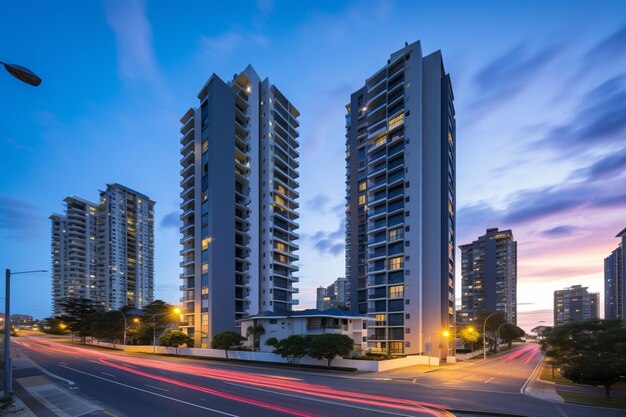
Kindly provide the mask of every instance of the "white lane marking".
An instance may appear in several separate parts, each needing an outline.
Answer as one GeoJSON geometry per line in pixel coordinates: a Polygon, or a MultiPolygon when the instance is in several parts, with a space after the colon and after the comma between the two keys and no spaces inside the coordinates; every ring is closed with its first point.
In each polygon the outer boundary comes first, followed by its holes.
{"type": "MultiPolygon", "coordinates": [[[[364,407],[332,401],[308,397],[292,394],[288,394],[251,386],[236,383],[226,382],[224,383],[226,384],[246,388],[248,389],[260,391],[278,395],[307,400],[317,402],[335,405],[362,410],[370,411],[371,413],[372,409],[370,408],[364,407]]],[[[411,415],[401,414],[388,411],[380,410],[376,410],[377,413],[387,414],[396,416],[407,417],[414,417],[411,415]]],[[[419,404],[414,406],[419,409],[419,404]]],[[[425,409],[430,410],[428,407],[424,407],[425,409]]]]}
{"type": "Polygon", "coordinates": [[[541,354],[537,365],[533,371],[523,385],[520,390],[520,394],[525,394],[525,391],[527,387],[531,381],[540,371],[541,367],[543,363],[543,354],[541,354]]]}
{"type": "Polygon", "coordinates": [[[114,375],[109,373],[103,372],[101,372],[101,373],[110,377],[117,377],[114,375]]]}
{"type": "Polygon", "coordinates": [[[494,380],[493,376],[492,378],[490,378],[484,382],[485,384],[490,382],[490,381],[494,380]]]}
{"type": "Polygon", "coordinates": [[[68,364],[63,362],[59,362],[60,365],[68,365],[68,364]]]}
{"type": "Polygon", "coordinates": [[[154,386],[148,384],[144,384],[145,386],[155,389],[168,392],[170,391],[167,389],[162,388],[154,386]]]}
{"type": "Polygon", "coordinates": [[[63,366],[63,367],[76,372],[86,375],[109,382],[115,384],[128,388],[132,389],[177,402],[205,410],[214,412],[219,414],[224,415],[231,417],[241,417],[241,416],[229,413],[215,409],[199,405],[175,398],[140,388],[126,384],[115,381],[82,371],[68,366],[63,366]]]}
{"type": "Polygon", "coordinates": [[[36,368],[46,375],[50,377],[61,381],[66,383],[71,386],[75,385],[75,382],[71,380],[67,379],[48,371],[36,363],[36,362],[26,355],[28,358],[36,368]]]}

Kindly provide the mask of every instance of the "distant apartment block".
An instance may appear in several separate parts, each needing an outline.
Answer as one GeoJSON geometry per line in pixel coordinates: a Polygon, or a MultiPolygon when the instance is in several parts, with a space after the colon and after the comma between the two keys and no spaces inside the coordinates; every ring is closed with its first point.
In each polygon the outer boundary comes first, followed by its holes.
{"type": "Polygon", "coordinates": [[[608,257],[604,259],[604,319],[615,319],[626,320],[626,315],[625,303],[626,297],[626,272],[625,268],[626,262],[626,228],[615,236],[621,239],[619,245],[608,257]]]}
{"type": "Polygon", "coordinates": [[[558,290],[554,292],[554,326],[565,324],[571,321],[578,321],[598,318],[599,302],[599,293],[588,293],[588,288],[580,285],[575,285],[563,290],[558,290]]]}
{"type": "Polygon", "coordinates": [[[288,313],[298,301],[294,296],[299,290],[295,288],[298,256],[298,179],[299,175],[298,110],[268,78],[262,80],[252,67],[248,67],[226,83],[214,73],[198,93],[199,107],[190,108],[181,119],[181,211],[182,301],[185,318],[182,327],[194,339],[196,347],[207,347],[215,334],[227,330],[238,331],[236,320],[265,311],[288,313]]]}
{"type": "Polygon", "coordinates": [[[462,257],[461,261],[462,285],[462,303],[459,321],[465,324],[476,320],[481,313],[489,313],[500,312],[504,313],[508,323],[517,324],[517,243],[514,239],[511,230],[500,230],[496,228],[486,229],[486,234],[469,244],[461,245],[462,257]]]}
{"type": "Polygon", "coordinates": [[[317,297],[316,308],[319,310],[327,310],[333,308],[349,308],[349,284],[346,278],[340,277],[328,287],[319,287],[317,290],[317,297]]]}
{"type": "Polygon", "coordinates": [[[95,203],[73,196],[65,198],[65,214],[54,214],[50,216],[52,232],[52,303],[54,315],[61,313],[60,300],[66,297],[87,298],[108,310],[116,310],[126,306],[141,308],[154,300],[154,202],[144,195],[119,184],[108,184],[106,190],[100,192],[100,203],[95,203]]]}
{"type": "Polygon", "coordinates": [[[350,304],[353,312],[368,315],[367,349],[378,353],[401,354],[415,354],[428,351],[431,346],[446,345],[441,332],[454,324],[455,305],[454,288],[455,251],[456,131],[454,100],[450,77],[445,71],[440,50],[424,57],[418,41],[391,54],[385,65],[366,80],[365,85],[351,95],[346,114],[346,276],[351,288],[350,304]]]}

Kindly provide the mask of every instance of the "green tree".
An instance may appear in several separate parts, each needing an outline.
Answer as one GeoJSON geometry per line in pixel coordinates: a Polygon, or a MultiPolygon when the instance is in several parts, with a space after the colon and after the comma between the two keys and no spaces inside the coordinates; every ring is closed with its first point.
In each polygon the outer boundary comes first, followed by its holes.
{"type": "Polygon", "coordinates": [[[159,337],[159,342],[160,346],[175,347],[176,349],[176,355],[178,355],[178,348],[182,345],[186,345],[188,346],[193,345],[193,339],[185,333],[179,330],[168,330],[159,337]]]}
{"type": "Polygon", "coordinates": [[[474,349],[474,345],[479,339],[480,335],[476,328],[472,326],[466,326],[461,329],[459,335],[462,340],[465,346],[470,345],[472,346],[472,352],[474,349]]]}
{"type": "Polygon", "coordinates": [[[353,340],[349,336],[337,334],[323,334],[312,338],[310,345],[309,356],[319,360],[326,359],[329,367],[330,368],[333,359],[337,356],[347,356],[353,350],[354,344],[353,340]]]}
{"type": "Polygon", "coordinates": [[[500,338],[508,343],[509,350],[512,346],[513,341],[522,337],[525,335],[525,331],[522,329],[512,324],[508,323],[503,325],[500,329],[500,338]]]}
{"type": "Polygon", "coordinates": [[[485,337],[488,347],[488,351],[495,351],[496,341],[496,332],[499,325],[506,322],[505,314],[501,312],[496,313],[493,317],[487,318],[495,312],[485,312],[480,314],[474,322],[478,330],[482,334],[483,329],[485,321],[488,318],[486,326],[485,337]]]}
{"type": "Polygon", "coordinates": [[[576,383],[604,386],[606,399],[610,398],[611,386],[626,375],[626,331],[621,320],[595,320],[576,321],[552,328],[545,332],[545,338],[542,342],[542,348],[545,352],[547,357],[551,358],[555,364],[561,368],[562,375],[576,383]]]}
{"type": "Polygon", "coordinates": [[[253,349],[258,349],[260,345],[260,337],[265,334],[265,330],[262,324],[253,324],[252,326],[248,326],[246,330],[246,335],[248,338],[252,337],[253,345],[253,349]]]}
{"type": "Polygon", "coordinates": [[[138,344],[149,345],[153,343],[153,338],[156,333],[157,339],[161,333],[168,327],[180,320],[180,316],[174,313],[174,307],[170,304],[162,300],[154,300],[153,302],[145,306],[140,314],[133,315],[131,309],[127,313],[127,317],[139,317],[138,328],[132,328],[131,333],[138,344]]]}
{"type": "Polygon", "coordinates": [[[312,340],[311,336],[291,335],[290,336],[279,341],[275,338],[271,338],[267,340],[266,344],[275,348],[273,352],[286,359],[288,363],[296,365],[300,362],[301,358],[307,355],[312,340]]]}
{"type": "Polygon", "coordinates": [[[49,317],[42,320],[41,330],[43,333],[57,335],[64,335],[68,333],[68,330],[60,319],[53,317],[49,317]]]}
{"type": "Polygon", "coordinates": [[[227,331],[216,334],[212,340],[211,344],[213,349],[221,349],[225,350],[226,357],[228,360],[228,351],[234,347],[240,345],[243,340],[246,340],[240,334],[230,331],[227,331]]]}
{"type": "Polygon", "coordinates": [[[62,314],[56,316],[55,318],[67,325],[70,331],[78,335],[84,344],[87,336],[93,336],[93,321],[96,320],[101,311],[99,307],[94,304],[92,300],[81,298],[76,298],[66,297],[61,300],[59,304],[63,312],[62,314]]]}
{"type": "Polygon", "coordinates": [[[117,311],[110,311],[94,315],[92,320],[90,334],[96,338],[115,342],[116,341],[122,341],[124,332],[124,320],[122,315],[117,311]]]}

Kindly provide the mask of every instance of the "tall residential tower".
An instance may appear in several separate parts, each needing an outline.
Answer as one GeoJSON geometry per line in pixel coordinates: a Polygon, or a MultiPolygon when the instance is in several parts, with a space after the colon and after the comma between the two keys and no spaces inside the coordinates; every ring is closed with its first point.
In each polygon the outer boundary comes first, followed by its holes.
{"type": "Polygon", "coordinates": [[[565,324],[571,321],[577,321],[593,319],[599,317],[598,313],[599,307],[599,293],[588,293],[588,288],[580,285],[574,285],[563,290],[558,290],[554,292],[554,326],[565,324]]]}
{"type": "Polygon", "coordinates": [[[393,53],[385,66],[373,74],[362,87],[351,95],[346,114],[346,272],[351,288],[350,304],[353,311],[369,316],[367,346],[374,352],[396,354],[413,354],[423,352],[445,356],[445,351],[437,348],[446,344],[441,333],[454,325],[455,304],[454,287],[456,136],[453,94],[450,77],[445,71],[440,50],[424,57],[418,41],[393,53]]]}
{"type": "Polygon", "coordinates": [[[154,300],[154,202],[144,195],[119,184],[107,184],[106,191],[101,191],[99,205],[74,196],[65,198],[65,215],[53,214],[50,218],[52,222],[52,301],[54,315],[62,311],[59,302],[66,297],[77,297],[90,299],[107,310],[117,310],[125,306],[141,308],[154,300]]]}
{"type": "Polygon", "coordinates": [[[462,273],[462,306],[459,319],[460,323],[468,323],[476,320],[481,313],[503,312],[506,322],[517,325],[517,243],[513,238],[512,230],[500,230],[496,228],[486,229],[486,234],[469,244],[461,245],[462,257],[461,269],[462,273]]]}
{"type": "Polygon", "coordinates": [[[292,296],[299,291],[292,285],[299,280],[295,277],[298,245],[298,150],[298,111],[269,79],[261,80],[253,68],[249,66],[227,83],[213,73],[198,95],[199,106],[188,110],[181,119],[181,193],[182,295],[185,331],[194,338],[196,347],[206,347],[216,333],[236,329],[235,320],[264,311],[287,312],[299,301],[292,296]]]}
{"type": "Polygon", "coordinates": [[[626,294],[626,228],[615,236],[620,239],[620,243],[616,249],[604,261],[604,290],[605,294],[604,301],[605,308],[604,319],[615,319],[626,320],[626,310],[625,306],[626,294]]]}

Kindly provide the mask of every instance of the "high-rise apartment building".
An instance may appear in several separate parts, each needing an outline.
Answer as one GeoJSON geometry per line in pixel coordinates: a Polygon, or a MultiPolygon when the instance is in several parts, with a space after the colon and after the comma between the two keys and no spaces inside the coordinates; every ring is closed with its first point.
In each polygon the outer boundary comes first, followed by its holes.
{"type": "Polygon", "coordinates": [[[323,311],[332,308],[349,308],[349,283],[346,278],[340,277],[327,287],[319,287],[317,290],[316,308],[323,311]]]}
{"type": "Polygon", "coordinates": [[[461,268],[462,278],[462,305],[459,319],[460,323],[468,323],[476,320],[481,313],[503,312],[508,323],[517,325],[517,243],[514,239],[511,230],[500,230],[496,228],[486,229],[486,234],[469,244],[459,246],[462,252],[461,268]]]}
{"type": "Polygon", "coordinates": [[[226,83],[214,73],[198,94],[199,106],[188,110],[181,119],[181,194],[182,272],[183,310],[186,318],[182,326],[200,348],[208,345],[214,334],[227,330],[236,330],[235,320],[264,311],[287,312],[299,301],[292,297],[299,290],[292,285],[299,280],[295,277],[298,245],[298,162],[299,112],[269,79],[261,80],[253,68],[249,66],[226,83]]]}
{"type": "Polygon", "coordinates": [[[351,288],[351,310],[369,316],[366,346],[374,352],[396,354],[413,354],[423,352],[445,356],[445,351],[436,347],[447,345],[441,333],[454,325],[455,304],[454,281],[456,144],[454,99],[450,78],[445,71],[440,50],[424,57],[418,41],[391,54],[387,64],[366,80],[365,85],[351,95],[346,117],[346,272],[351,288]]]}
{"type": "Polygon", "coordinates": [[[626,320],[626,314],[625,304],[626,296],[626,272],[625,268],[626,262],[626,227],[616,237],[622,239],[617,248],[604,261],[604,290],[605,294],[604,301],[604,319],[615,319],[626,320]]]}
{"type": "Polygon", "coordinates": [[[575,285],[563,290],[558,290],[554,292],[554,325],[557,326],[573,321],[590,320],[588,319],[598,318],[599,302],[599,293],[589,293],[588,288],[580,285],[575,285]]]}
{"type": "Polygon", "coordinates": [[[54,313],[58,314],[62,311],[59,302],[66,297],[77,297],[90,299],[107,310],[117,310],[125,306],[141,308],[154,300],[154,202],[144,195],[119,184],[107,184],[106,190],[100,192],[100,203],[98,204],[73,196],[65,199],[65,215],[54,214],[50,217],[52,224],[52,304],[54,313]]]}

